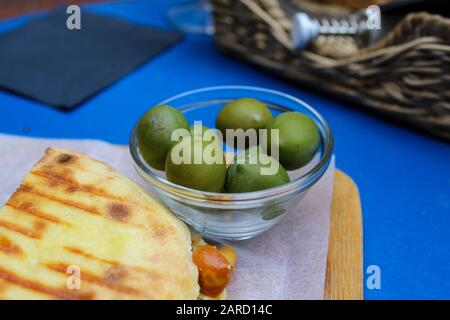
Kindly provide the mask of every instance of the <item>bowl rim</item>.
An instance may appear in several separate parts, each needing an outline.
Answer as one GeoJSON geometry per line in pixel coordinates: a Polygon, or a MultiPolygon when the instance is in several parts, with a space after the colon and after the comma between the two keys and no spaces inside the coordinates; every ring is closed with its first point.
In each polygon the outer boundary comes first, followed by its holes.
{"type": "Polygon", "coordinates": [[[225,86],[214,86],[191,90],[173,96],[155,105],[169,104],[170,101],[193,95],[210,91],[227,90],[244,90],[260,92],[278,96],[292,101],[301,105],[314,115],[317,119],[313,119],[318,126],[322,141],[323,146],[323,150],[321,158],[311,169],[296,179],[286,184],[273,188],[258,191],[241,193],[224,193],[208,192],[194,189],[178,185],[167,180],[154,173],[152,168],[139,156],[136,132],[140,117],[137,121],[130,134],[129,143],[129,148],[134,164],[135,168],[142,177],[154,187],[176,196],[196,201],[209,201],[217,204],[235,202],[240,203],[274,199],[295,193],[299,193],[308,189],[319,180],[328,168],[332,157],[334,146],[334,138],[330,127],[325,119],[318,111],[302,100],[291,95],[278,91],[261,87],[249,86],[223,85],[225,86]]]}

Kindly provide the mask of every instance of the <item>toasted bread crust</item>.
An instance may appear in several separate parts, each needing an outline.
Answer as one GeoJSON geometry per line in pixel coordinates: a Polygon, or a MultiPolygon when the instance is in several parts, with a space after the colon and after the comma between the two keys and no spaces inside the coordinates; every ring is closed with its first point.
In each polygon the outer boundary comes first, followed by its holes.
{"type": "Polygon", "coordinates": [[[42,159],[36,164],[0,212],[0,299],[197,299],[199,295],[198,272],[192,261],[191,250],[191,238],[188,228],[167,209],[142,190],[133,182],[104,163],[92,159],[85,155],[64,150],[48,148],[42,159]],[[77,269],[81,276],[81,289],[71,289],[76,281],[77,269]]]}

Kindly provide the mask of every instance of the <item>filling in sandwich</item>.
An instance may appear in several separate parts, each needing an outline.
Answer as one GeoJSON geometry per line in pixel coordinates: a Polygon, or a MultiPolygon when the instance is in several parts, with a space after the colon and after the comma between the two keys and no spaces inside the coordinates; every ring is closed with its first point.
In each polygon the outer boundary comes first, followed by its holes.
{"type": "Polygon", "coordinates": [[[200,299],[226,299],[225,287],[230,283],[232,274],[236,265],[236,254],[233,248],[225,246],[219,248],[205,243],[201,237],[193,234],[192,237],[193,259],[199,271],[199,283],[201,291],[200,299]]]}

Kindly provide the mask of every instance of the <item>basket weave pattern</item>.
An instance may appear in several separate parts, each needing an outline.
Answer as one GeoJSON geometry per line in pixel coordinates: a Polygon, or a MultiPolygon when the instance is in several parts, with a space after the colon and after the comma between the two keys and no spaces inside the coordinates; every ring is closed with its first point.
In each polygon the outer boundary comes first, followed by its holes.
{"type": "Polygon", "coordinates": [[[347,37],[319,37],[307,50],[301,51],[295,49],[290,36],[292,26],[291,19],[295,12],[304,10],[300,0],[212,0],[216,31],[215,37],[218,48],[225,53],[237,56],[294,81],[314,87],[322,91],[345,99],[397,119],[404,123],[450,141],[450,19],[425,13],[414,13],[407,16],[383,39],[370,47],[359,49],[355,39],[347,37]]]}

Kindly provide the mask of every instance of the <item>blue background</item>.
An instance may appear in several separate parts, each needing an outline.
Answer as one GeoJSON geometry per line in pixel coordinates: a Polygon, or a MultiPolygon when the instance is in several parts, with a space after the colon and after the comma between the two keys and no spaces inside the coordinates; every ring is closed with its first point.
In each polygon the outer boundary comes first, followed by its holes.
{"type": "MultiPolygon", "coordinates": [[[[330,99],[324,94],[311,93],[283,80],[269,75],[251,66],[217,52],[210,36],[188,35],[182,42],[161,54],[99,94],[72,112],[62,112],[24,98],[0,91],[0,132],[4,133],[42,137],[79,138],[95,138],[123,144],[127,143],[129,131],[140,115],[156,103],[180,92],[201,87],[219,85],[248,85],[265,87],[285,92],[302,99],[317,109],[329,122],[335,134],[337,166],[351,176],[359,186],[362,200],[364,231],[364,266],[379,265],[382,273],[381,290],[365,290],[365,299],[450,299],[450,149],[448,144],[386,121],[359,109],[330,99]]],[[[169,28],[164,13],[170,1],[130,1],[84,7],[93,12],[121,17],[133,22],[169,28]]],[[[30,17],[22,17],[0,23],[0,32],[4,32],[25,23],[30,17]]]]}

